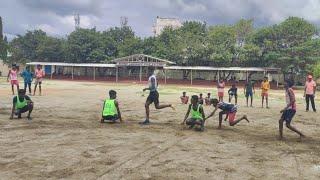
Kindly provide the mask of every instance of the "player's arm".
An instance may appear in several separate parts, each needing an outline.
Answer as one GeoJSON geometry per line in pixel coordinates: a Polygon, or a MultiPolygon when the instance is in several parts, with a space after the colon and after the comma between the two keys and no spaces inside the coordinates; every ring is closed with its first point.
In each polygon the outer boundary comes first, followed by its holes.
{"type": "Polygon", "coordinates": [[[314,86],[313,87],[314,91],[313,95],[315,96],[316,92],[316,83],[314,81],[314,86]]]}
{"type": "Polygon", "coordinates": [[[102,119],[103,118],[103,114],[105,102],[104,100],[103,102],[101,114],[102,119]]]}
{"type": "Polygon", "coordinates": [[[214,115],[218,108],[215,108],[213,112],[207,117],[204,119],[208,119],[214,115]]]}
{"type": "Polygon", "coordinates": [[[15,110],[16,103],[17,102],[13,101],[12,111],[11,112],[10,119],[13,119],[13,117],[15,110]]]}
{"type": "Polygon", "coordinates": [[[115,105],[117,109],[118,117],[119,115],[120,122],[123,122],[120,110],[118,101],[115,101],[115,105]]]}
{"type": "Polygon", "coordinates": [[[10,69],[7,76],[7,82],[9,82],[9,78],[11,71],[10,69]]]}
{"type": "Polygon", "coordinates": [[[205,121],[206,120],[204,110],[202,106],[201,105],[200,111],[202,115],[203,120],[205,121]]]}
{"type": "Polygon", "coordinates": [[[183,121],[181,124],[185,124],[185,122],[189,116],[192,105],[191,103],[188,108],[187,112],[183,121]]]}

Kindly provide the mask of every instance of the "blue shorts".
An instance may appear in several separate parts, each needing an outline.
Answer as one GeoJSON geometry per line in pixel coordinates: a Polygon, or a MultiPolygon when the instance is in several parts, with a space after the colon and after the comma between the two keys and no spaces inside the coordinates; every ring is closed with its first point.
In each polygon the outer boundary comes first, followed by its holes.
{"type": "Polygon", "coordinates": [[[251,98],[253,96],[253,92],[246,92],[245,96],[248,97],[250,96],[251,98]]]}
{"type": "Polygon", "coordinates": [[[293,118],[296,112],[297,111],[292,109],[288,109],[284,111],[281,117],[285,122],[286,120],[286,123],[291,123],[291,121],[293,118]]]}

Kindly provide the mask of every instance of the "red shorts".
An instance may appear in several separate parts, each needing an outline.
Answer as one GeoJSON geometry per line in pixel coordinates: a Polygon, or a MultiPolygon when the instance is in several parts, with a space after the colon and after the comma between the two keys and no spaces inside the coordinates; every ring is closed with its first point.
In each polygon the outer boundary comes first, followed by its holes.
{"type": "Polygon", "coordinates": [[[224,96],[224,92],[218,92],[218,97],[223,97],[224,96]]]}
{"type": "Polygon", "coordinates": [[[261,96],[264,97],[268,97],[268,92],[265,92],[261,93],[261,96]]]}
{"type": "Polygon", "coordinates": [[[228,116],[229,122],[233,122],[235,120],[236,116],[236,112],[231,112],[233,113],[228,113],[228,116]]]}
{"type": "Polygon", "coordinates": [[[18,86],[19,84],[18,80],[11,80],[10,83],[11,81],[11,85],[15,85],[18,86]]]}

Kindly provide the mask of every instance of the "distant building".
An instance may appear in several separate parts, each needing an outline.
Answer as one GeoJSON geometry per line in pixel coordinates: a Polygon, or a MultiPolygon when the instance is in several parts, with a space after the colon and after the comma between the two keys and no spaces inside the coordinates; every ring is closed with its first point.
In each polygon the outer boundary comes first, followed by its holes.
{"type": "Polygon", "coordinates": [[[153,32],[155,36],[156,36],[160,35],[164,28],[167,27],[172,27],[174,29],[180,28],[182,25],[182,24],[179,19],[173,18],[165,18],[157,16],[156,23],[153,27],[153,32]]]}

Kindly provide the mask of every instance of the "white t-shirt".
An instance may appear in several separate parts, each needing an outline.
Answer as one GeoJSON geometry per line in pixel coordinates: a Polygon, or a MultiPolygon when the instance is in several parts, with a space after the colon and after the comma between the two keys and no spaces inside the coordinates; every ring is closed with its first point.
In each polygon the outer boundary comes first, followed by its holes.
{"type": "Polygon", "coordinates": [[[149,77],[148,81],[149,87],[151,92],[156,91],[158,87],[157,80],[155,75],[153,75],[149,77]],[[154,85],[153,87],[152,80],[153,78],[154,80],[154,85]]]}

